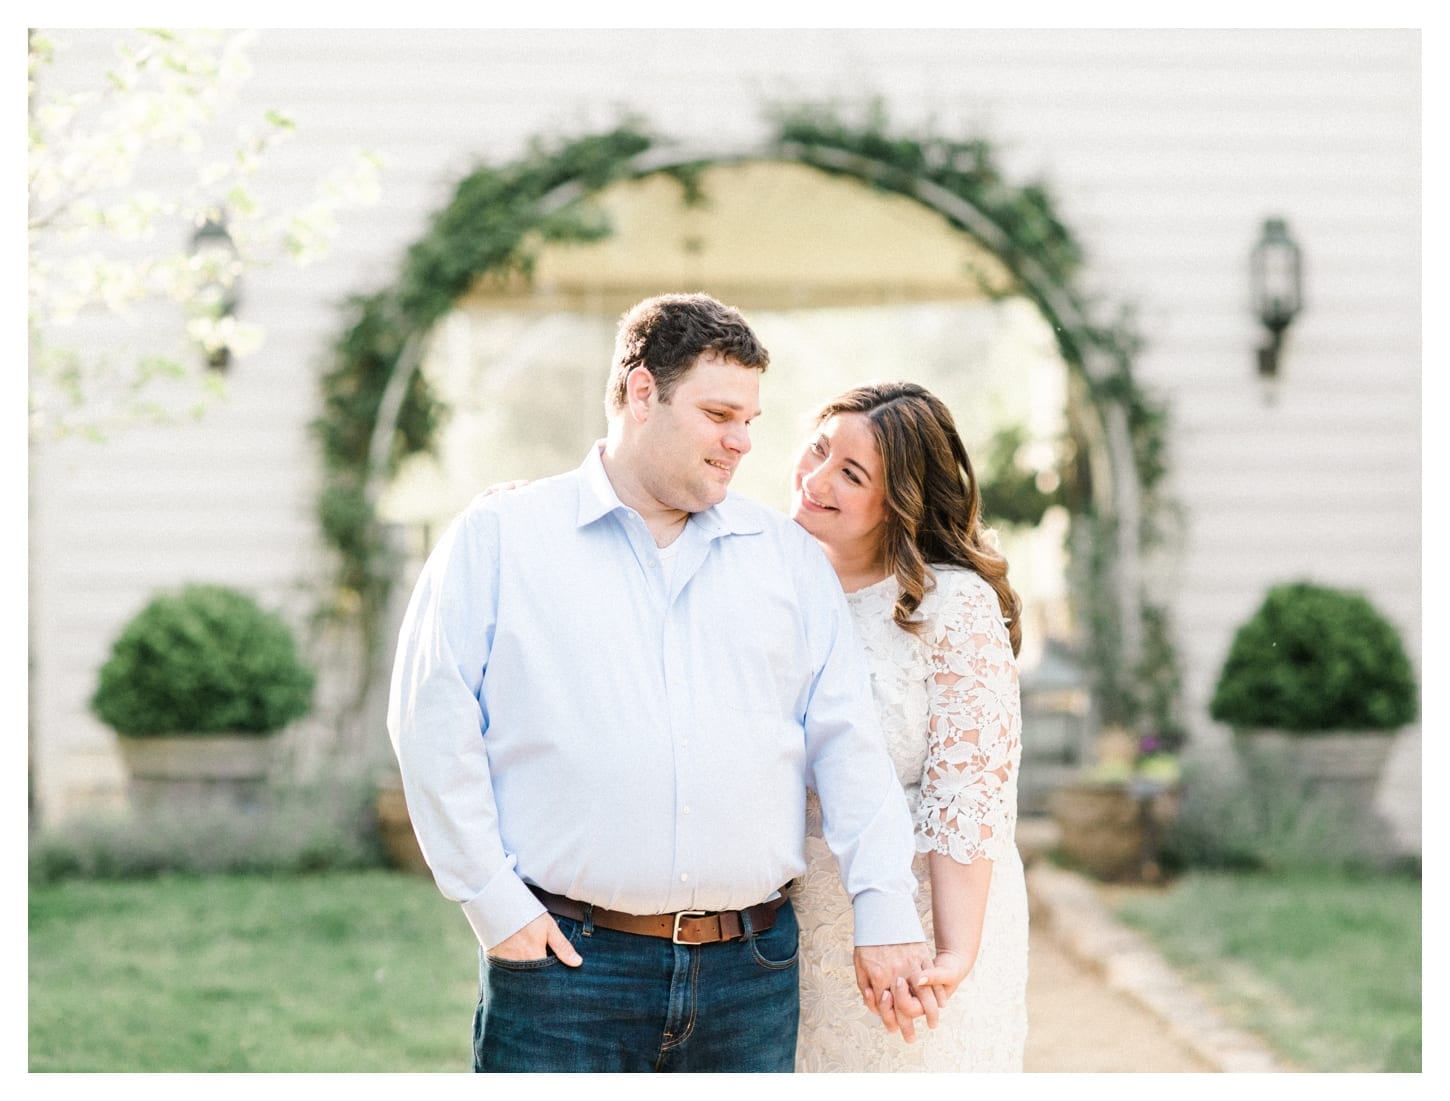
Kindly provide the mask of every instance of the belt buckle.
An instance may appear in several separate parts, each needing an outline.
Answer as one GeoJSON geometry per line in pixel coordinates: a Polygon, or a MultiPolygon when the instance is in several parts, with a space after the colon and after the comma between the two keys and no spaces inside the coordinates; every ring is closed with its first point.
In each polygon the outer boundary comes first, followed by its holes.
{"type": "Polygon", "coordinates": [[[686,910],[675,913],[672,931],[672,942],[677,945],[689,946],[691,942],[684,942],[680,940],[680,931],[681,921],[686,918],[707,916],[710,912],[703,910],[686,910]]]}

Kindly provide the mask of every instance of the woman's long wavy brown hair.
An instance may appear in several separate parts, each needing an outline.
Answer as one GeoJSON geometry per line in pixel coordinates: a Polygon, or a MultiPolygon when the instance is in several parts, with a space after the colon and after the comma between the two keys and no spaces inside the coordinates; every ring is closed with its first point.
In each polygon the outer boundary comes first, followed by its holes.
{"type": "Polygon", "coordinates": [[[1014,655],[1019,652],[1021,639],[1021,599],[1007,581],[1008,562],[983,536],[980,493],[971,462],[948,408],[934,395],[917,384],[901,382],[863,385],[832,399],[816,416],[816,425],[839,414],[856,413],[867,416],[882,462],[887,519],[882,541],[887,565],[899,582],[899,595],[892,618],[903,629],[917,634],[923,625],[914,617],[928,587],[928,564],[937,563],[969,567],[987,581],[998,597],[1014,655]]]}

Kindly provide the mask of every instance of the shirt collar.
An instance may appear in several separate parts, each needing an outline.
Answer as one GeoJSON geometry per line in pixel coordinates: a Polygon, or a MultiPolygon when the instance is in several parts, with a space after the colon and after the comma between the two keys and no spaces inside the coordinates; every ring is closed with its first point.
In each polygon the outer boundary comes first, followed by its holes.
{"type": "Polygon", "coordinates": [[[578,508],[576,522],[579,528],[585,527],[616,509],[625,507],[618,497],[605,471],[602,461],[602,452],[605,440],[596,440],[590,448],[578,470],[579,476],[578,508]]]}
{"type": "MultiPolygon", "coordinates": [[[[602,454],[605,441],[601,439],[592,445],[579,468],[579,489],[576,525],[583,528],[613,511],[627,507],[618,497],[603,465],[602,454]]],[[[736,535],[756,534],[764,530],[763,524],[748,500],[729,493],[724,501],[703,512],[693,514],[692,519],[709,539],[728,534],[736,535]]]]}

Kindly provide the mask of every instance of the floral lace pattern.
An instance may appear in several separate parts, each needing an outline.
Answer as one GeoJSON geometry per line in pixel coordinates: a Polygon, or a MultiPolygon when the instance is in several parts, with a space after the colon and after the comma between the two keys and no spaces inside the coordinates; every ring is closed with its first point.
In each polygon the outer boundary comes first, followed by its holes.
{"type": "Polygon", "coordinates": [[[898,776],[902,779],[916,829],[918,908],[929,939],[932,933],[928,852],[938,852],[965,863],[984,855],[994,864],[978,961],[949,1004],[936,1031],[919,1027],[914,1045],[890,1034],[864,1006],[855,982],[852,913],[834,859],[822,838],[819,806],[813,795],[808,802],[807,871],[791,896],[801,924],[801,1017],[797,1053],[797,1071],[1021,1071],[1026,1032],[1027,902],[1022,866],[1015,844],[1016,780],[1021,750],[1017,669],[994,591],[977,574],[963,569],[937,568],[936,585],[923,599],[920,614],[928,626],[919,637],[900,630],[890,617],[898,589],[894,577],[847,596],[867,658],[878,714],[898,776]]]}

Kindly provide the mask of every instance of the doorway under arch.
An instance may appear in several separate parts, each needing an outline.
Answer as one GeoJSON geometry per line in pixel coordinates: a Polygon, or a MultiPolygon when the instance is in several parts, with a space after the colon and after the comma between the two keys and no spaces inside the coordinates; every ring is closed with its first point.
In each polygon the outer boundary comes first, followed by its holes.
{"type": "MultiPolygon", "coordinates": [[[[485,485],[571,469],[603,431],[605,381],[617,317],[640,299],[669,290],[704,291],[743,310],[772,353],[772,365],[762,378],[762,415],[752,427],[753,448],[733,483],[738,491],[785,510],[789,473],[806,420],[825,399],[863,381],[901,379],[926,385],[950,406],[979,470],[985,471],[986,444],[1004,426],[1023,438],[1023,456],[1044,479],[1056,478],[1058,443],[1067,432],[1067,372],[1045,321],[997,259],[921,204],[794,163],[753,161],[709,166],[696,181],[708,202],[681,204],[678,184],[661,174],[617,182],[594,197],[614,231],[601,241],[542,245],[527,276],[481,281],[437,324],[419,369],[451,411],[434,452],[410,457],[389,482],[378,503],[384,521],[418,526],[415,553],[485,485]]],[[[1070,631],[1063,552],[1068,517],[1058,508],[1034,526],[999,524],[988,485],[986,521],[997,527],[1025,605],[1024,669],[1039,662],[1048,636],[1065,642],[1070,631]]]]}

